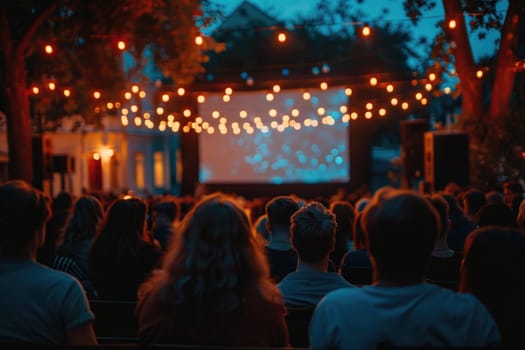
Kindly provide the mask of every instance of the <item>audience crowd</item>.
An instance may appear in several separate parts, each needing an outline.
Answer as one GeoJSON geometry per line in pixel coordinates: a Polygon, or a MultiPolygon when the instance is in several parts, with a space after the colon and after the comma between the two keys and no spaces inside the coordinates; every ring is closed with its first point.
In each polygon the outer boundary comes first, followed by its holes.
{"type": "Polygon", "coordinates": [[[461,188],[451,182],[444,190],[430,194],[384,187],[372,194],[338,193],[336,197],[305,199],[294,194],[248,200],[224,193],[213,193],[192,198],[164,195],[144,197],[130,193],[114,196],[59,194],[53,199],[22,181],[10,181],[0,185],[0,343],[97,345],[96,316],[90,305],[96,301],[133,303],[138,327],[135,341],[139,344],[168,344],[269,347],[304,346],[296,342],[291,319],[302,309],[307,345],[313,349],[379,349],[383,347],[421,347],[525,349],[525,212],[524,189],[520,181],[506,181],[500,190],[483,191],[477,188],[461,188]]]}

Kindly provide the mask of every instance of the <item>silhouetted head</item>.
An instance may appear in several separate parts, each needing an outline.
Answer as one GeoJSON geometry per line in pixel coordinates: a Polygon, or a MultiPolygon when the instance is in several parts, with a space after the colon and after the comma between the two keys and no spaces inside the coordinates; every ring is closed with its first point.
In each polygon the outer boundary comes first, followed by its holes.
{"type": "Polygon", "coordinates": [[[481,191],[477,189],[470,189],[464,193],[463,198],[463,207],[465,212],[470,218],[474,218],[479,209],[486,204],[486,199],[485,194],[481,191]]]}
{"type": "Polygon", "coordinates": [[[99,234],[99,238],[103,236],[111,236],[113,239],[125,241],[131,240],[135,241],[143,238],[144,234],[147,206],[145,201],[137,197],[125,196],[124,197],[116,200],[108,207],[103,220],[99,234]]]}
{"type": "Polygon", "coordinates": [[[311,202],[300,208],[291,218],[292,223],[291,228],[291,242],[299,257],[302,261],[313,263],[318,262],[327,257],[334,250],[335,244],[335,238],[336,220],[334,214],[319,202],[311,202]]]}
{"type": "Polygon", "coordinates": [[[525,300],[523,296],[525,292],[525,233],[515,228],[508,228],[489,226],[477,229],[468,235],[465,244],[465,253],[462,267],[460,291],[473,293],[489,310],[498,324],[502,337],[502,349],[523,349],[525,345],[525,339],[522,334],[525,329],[525,300]]]}
{"type": "Polygon", "coordinates": [[[43,242],[45,234],[45,223],[49,220],[51,211],[48,197],[43,193],[33,188],[25,182],[17,180],[5,183],[0,186],[0,254],[7,256],[19,256],[27,254],[30,250],[38,248],[43,242]]]}
{"type": "Polygon", "coordinates": [[[176,304],[195,305],[208,309],[200,309],[199,313],[224,312],[236,309],[242,301],[242,289],[262,282],[269,283],[269,269],[264,252],[252,230],[251,223],[245,212],[233,198],[223,194],[217,193],[204,197],[190,210],[181,223],[180,231],[169,247],[163,262],[164,275],[158,281],[164,298],[170,300],[176,304]]]}
{"type": "Polygon", "coordinates": [[[273,234],[277,232],[288,232],[291,225],[290,217],[300,208],[297,202],[292,196],[278,196],[269,201],[266,206],[266,214],[268,218],[268,222],[267,222],[269,231],[273,234]]]}
{"type": "Polygon", "coordinates": [[[436,194],[429,198],[431,203],[438,213],[439,215],[440,226],[440,230],[437,238],[441,238],[445,237],[448,232],[450,226],[449,207],[448,202],[444,199],[442,195],[436,194]]]}
{"type": "Polygon", "coordinates": [[[434,245],[436,237],[440,229],[439,215],[426,198],[416,193],[409,191],[398,191],[392,190],[382,200],[374,203],[365,210],[363,222],[369,250],[374,266],[376,277],[394,282],[415,282],[423,279],[434,245]]]}
{"type": "Polygon", "coordinates": [[[490,226],[502,226],[515,227],[517,226],[516,215],[514,211],[510,207],[505,204],[487,204],[480,209],[477,214],[477,219],[479,227],[490,226]]]}

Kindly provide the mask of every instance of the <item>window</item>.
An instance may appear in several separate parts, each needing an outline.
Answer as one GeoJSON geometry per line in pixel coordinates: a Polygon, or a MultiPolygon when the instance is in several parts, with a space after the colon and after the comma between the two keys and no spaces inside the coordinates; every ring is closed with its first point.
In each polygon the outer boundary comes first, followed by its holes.
{"type": "Polygon", "coordinates": [[[153,159],[153,164],[154,186],[159,188],[164,187],[164,172],[163,153],[160,151],[156,151],[158,152],[154,152],[153,159]]]}
{"type": "Polygon", "coordinates": [[[141,189],[145,187],[144,180],[144,157],[143,153],[136,153],[134,157],[135,163],[135,184],[137,188],[141,189]]]}

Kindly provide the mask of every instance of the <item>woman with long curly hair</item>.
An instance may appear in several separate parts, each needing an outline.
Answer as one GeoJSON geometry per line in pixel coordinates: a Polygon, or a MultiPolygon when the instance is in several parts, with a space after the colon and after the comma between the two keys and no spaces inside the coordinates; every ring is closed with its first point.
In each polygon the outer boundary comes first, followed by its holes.
{"type": "Polygon", "coordinates": [[[106,212],[100,229],[91,249],[88,264],[88,277],[93,283],[97,296],[102,299],[119,300],[137,300],[137,291],[142,282],[147,279],[152,271],[158,264],[161,254],[160,250],[153,245],[145,229],[147,206],[145,201],[139,198],[126,196],[113,202],[106,212]]]}
{"type": "Polygon", "coordinates": [[[59,255],[69,257],[73,259],[84,275],[87,275],[88,265],[88,255],[96,235],[97,229],[103,215],[103,207],[100,201],[95,197],[88,195],[84,195],[77,200],[74,205],[73,213],[69,219],[66,227],[64,241],[63,245],[58,250],[59,255]]]}
{"type": "Polygon", "coordinates": [[[184,219],[176,236],[164,257],[162,270],[141,287],[137,309],[139,330],[139,337],[143,343],[164,343],[251,346],[288,346],[288,332],[285,320],[285,310],[280,293],[269,277],[269,270],[262,246],[257,237],[252,231],[250,220],[234,199],[222,194],[214,194],[204,198],[191,209],[184,219]]]}

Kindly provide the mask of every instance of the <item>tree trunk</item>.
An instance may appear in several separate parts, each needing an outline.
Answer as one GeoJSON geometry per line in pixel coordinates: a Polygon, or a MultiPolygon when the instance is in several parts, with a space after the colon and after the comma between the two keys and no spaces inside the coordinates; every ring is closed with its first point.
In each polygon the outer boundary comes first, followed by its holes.
{"type": "Polygon", "coordinates": [[[26,180],[32,185],[33,177],[31,123],[29,103],[25,82],[26,80],[24,56],[14,54],[6,58],[5,67],[6,76],[3,86],[6,96],[7,112],[7,130],[9,162],[9,178],[26,180]]]}
{"type": "Polygon", "coordinates": [[[474,60],[463,13],[460,0],[443,0],[445,12],[445,23],[450,41],[450,45],[455,58],[455,63],[456,71],[460,81],[460,86],[462,97],[462,111],[463,117],[471,120],[484,117],[482,86],[481,82],[476,76],[476,66],[474,60]],[[450,20],[456,20],[456,27],[452,29],[447,28],[450,20]]]}
{"type": "Polygon", "coordinates": [[[511,97],[513,91],[516,71],[515,67],[515,63],[517,59],[518,31],[520,18],[518,0],[510,0],[509,6],[501,33],[501,42],[497,57],[496,68],[494,74],[494,79],[489,108],[489,120],[502,126],[503,119],[508,112],[511,97]]]}

